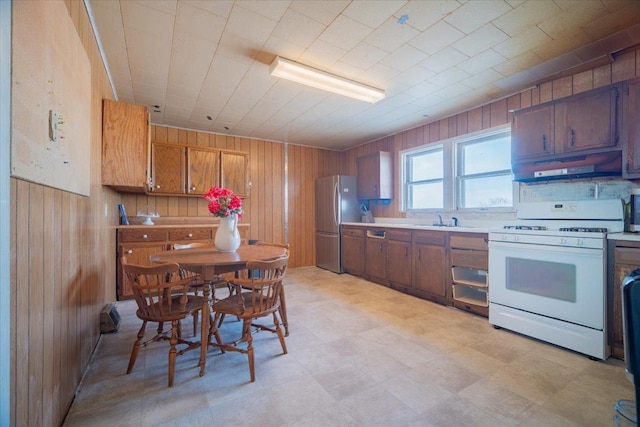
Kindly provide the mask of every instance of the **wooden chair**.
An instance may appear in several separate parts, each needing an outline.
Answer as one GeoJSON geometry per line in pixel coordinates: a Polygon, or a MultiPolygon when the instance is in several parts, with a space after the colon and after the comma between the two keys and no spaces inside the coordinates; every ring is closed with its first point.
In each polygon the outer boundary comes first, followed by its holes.
{"type": "MultiPolygon", "coordinates": [[[[283,283],[280,290],[280,308],[279,312],[285,331],[285,336],[289,336],[289,327],[286,306],[285,288],[283,283]]],[[[256,245],[264,245],[275,246],[285,248],[285,255],[288,259],[289,255],[289,250],[290,246],[286,243],[275,243],[269,242],[257,241],[256,245]]]]}
{"type": "Polygon", "coordinates": [[[141,347],[160,340],[168,340],[170,344],[169,352],[168,383],[169,387],[173,387],[176,357],[183,354],[189,350],[200,347],[200,342],[184,340],[181,336],[180,321],[190,315],[194,315],[203,307],[203,297],[188,294],[191,279],[179,279],[179,264],[162,264],[147,266],[128,264],[126,257],[121,257],[121,263],[126,279],[131,287],[138,309],[135,314],[143,321],[132,349],[127,370],[127,375],[132,371],[141,347]],[[156,335],[148,340],[143,341],[148,321],[158,323],[156,335]],[[164,331],[164,323],[170,323],[170,330],[164,331]],[[178,351],[176,346],[183,343],[186,347],[178,351]]]}
{"type": "MultiPolygon", "coordinates": [[[[202,279],[200,274],[185,269],[180,266],[179,273],[181,279],[191,279],[190,288],[194,293],[194,295],[198,296],[201,289],[207,283],[202,279]]],[[[194,243],[180,244],[175,243],[170,247],[174,250],[178,250],[194,248],[199,248],[214,247],[213,243],[207,242],[192,242],[194,243]]],[[[229,289],[227,280],[223,276],[218,276],[217,279],[208,283],[211,287],[212,297],[215,302],[215,289],[225,288],[229,289]]],[[[193,334],[196,335],[198,326],[198,318],[197,313],[194,313],[193,318],[193,334]]]]}
{"type": "Polygon", "coordinates": [[[259,272],[251,278],[235,278],[230,284],[236,288],[235,293],[226,298],[213,303],[212,310],[215,315],[209,335],[209,342],[225,351],[235,351],[248,355],[251,382],[255,382],[255,370],[252,327],[277,334],[284,354],[287,354],[287,350],[277,313],[279,312],[282,281],[289,258],[285,256],[268,261],[250,261],[247,265],[249,271],[259,272]],[[231,343],[223,343],[219,331],[218,320],[225,314],[236,316],[243,322],[241,339],[231,343]],[[273,314],[274,328],[253,322],[256,320],[273,314]],[[246,347],[240,347],[239,343],[247,342],[246,347]],[[216,343],[212,342],[211,337],[215,335],[216,343]]]}

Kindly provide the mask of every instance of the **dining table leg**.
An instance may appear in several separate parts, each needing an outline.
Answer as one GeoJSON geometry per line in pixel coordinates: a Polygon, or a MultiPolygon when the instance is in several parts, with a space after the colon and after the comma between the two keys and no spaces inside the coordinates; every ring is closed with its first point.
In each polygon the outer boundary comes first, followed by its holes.
{"type": "Polygon", "coordinates": [[[205,372],[206,358],[209,345],[209,335],[210,313],[210,303],[211,283],[210,281],[206,281],[203,287],[203,304],[201,312],[202,317],[201,324],[201,348],[199,364],[200,368],[199,376],[203,376],[205,372]]]}

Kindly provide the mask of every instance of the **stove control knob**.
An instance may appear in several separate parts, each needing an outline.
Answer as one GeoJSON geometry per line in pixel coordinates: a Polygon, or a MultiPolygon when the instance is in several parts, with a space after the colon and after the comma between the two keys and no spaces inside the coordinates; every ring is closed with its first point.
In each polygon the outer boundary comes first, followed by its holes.
{"type": "Polygon", "coordinates": [[[501,235],[500,238],[501,236],[501,240],[505,241],[507,240],[507,236],[505,235],[501,235]]]}
{"type": "Polygon", "coordinates": [[[584,240],[582,239],[577,239],[576,241],[576,245],[579,246],[583,246],[584,244],[584,240]]]}
{"type": "Polygon", "coordinates": [[[560,242],[562,245],[566,245],[567,243],[567,242],[566,238],[562,238],[561,237],[560,242]]]}
{"type": "Polygon", "coordinates": [[[519,236],[515,235],[513,240],[515,241],[519,241],[519,236]]]}

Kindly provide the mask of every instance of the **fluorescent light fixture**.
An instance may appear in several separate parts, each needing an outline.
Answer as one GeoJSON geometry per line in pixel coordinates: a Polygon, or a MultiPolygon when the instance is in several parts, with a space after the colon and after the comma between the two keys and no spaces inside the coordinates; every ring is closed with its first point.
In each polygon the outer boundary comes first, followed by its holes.
{"type": "Polygon", "coordinates": [[[270,75],[317,88],[372,103],[379,101],[385,97],[385,91],[356,82],[319,70],[276,56],[270,67],[270,75]]]}

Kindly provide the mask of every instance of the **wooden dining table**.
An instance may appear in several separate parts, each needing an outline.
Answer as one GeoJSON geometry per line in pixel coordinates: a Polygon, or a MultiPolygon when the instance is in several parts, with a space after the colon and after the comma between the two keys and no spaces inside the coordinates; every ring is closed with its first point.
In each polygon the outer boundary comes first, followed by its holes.
{"type": "MultiPolygon", "coordinates": [[[[178,263],[181,268],[198,273],[206,283],[215,282],[221,274],[243,270],[248,262],[252,260],[265,260],[285,255],[286,249],[278,246],[264,245],[242,245],[234,252],[221,252],[213,246],[166,251],[150,255],[149,260],[156,263],[178,263]]],[[[211,290],[210,286],[203,286],[203,299],[201,329],[201,350],[199,363],[200,369],[200,376],[204,376],[206,361],[206,357],[209,345],[208,340],[210,316],[210,300],[211,290]]]]}

